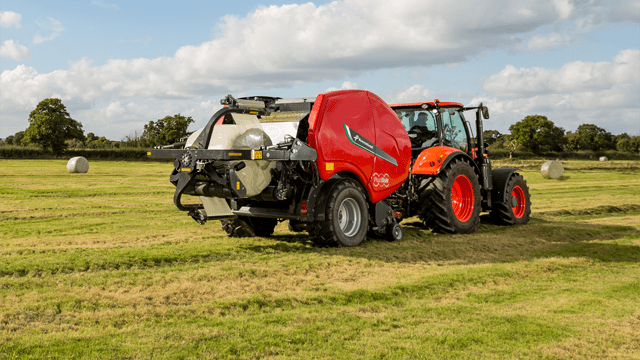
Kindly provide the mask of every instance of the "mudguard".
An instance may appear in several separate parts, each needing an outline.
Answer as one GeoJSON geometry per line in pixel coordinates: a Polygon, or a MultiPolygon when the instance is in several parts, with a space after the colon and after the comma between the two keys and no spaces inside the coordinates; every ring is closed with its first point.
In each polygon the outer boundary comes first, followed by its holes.
{"type": "Polygon", "coordinates": [[[512,174],[521,169],[517,168],[498,168],[492,170],[493,189],[491,195],[493,203],[503,203],[507,199],[508,199],[505,187],[508,181],[512,174]]]}
{"type": "Polygon", "coordinates": [[[479,173],[476,165],[472,158],[467,154],[458,149],[444,146],[438,146],[424,149],[417,158],[411,170],[412,175],[435,175],[439,174],[440,170],[446,166],[453,158],[461,157],[465,158],[475,169],[479,173]]]}

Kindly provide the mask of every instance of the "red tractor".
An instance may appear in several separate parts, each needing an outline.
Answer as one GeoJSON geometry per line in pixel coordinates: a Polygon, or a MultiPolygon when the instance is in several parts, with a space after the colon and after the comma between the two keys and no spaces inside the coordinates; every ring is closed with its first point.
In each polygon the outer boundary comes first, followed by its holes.
{"type": "Polygon", "coordinates": [[[388,105],[372,92],[358,90],[326,92],[313,99],[286,100],[268,97],[234,98],[230,95],[221,101],[224,107],[213,115],[207,126],[191,135],[186,142],[167,146],[185,148],[148,150],[149,158],[175,158],[170,181],[175,185],[174,204],[202,225],[208,220],[219,220],[229,236],[270,236],[278,221],[288,219],[290,230],[307,232],[317,246],[358,246],[370,235],[385,236],[391,240],[402,240],[403,232],[399,221],[417,215],[429,230],[441,233],[469,233],[475,231],[481,211],[488,211],[495,222],[501,224],[523,224],[528,222],[530,213],[529,191],[525,181],[515,168],[492,169],[485,148],[481,115],[488,120],[488,110],[485,106],[465,107],[460,103],[434,102],[388,105]],[[476,138],[472,134],[462,113],[467,110],[476,110],[476,138]],[[198,196],[202,204],[183,204],[182,195],[198,196]]]}

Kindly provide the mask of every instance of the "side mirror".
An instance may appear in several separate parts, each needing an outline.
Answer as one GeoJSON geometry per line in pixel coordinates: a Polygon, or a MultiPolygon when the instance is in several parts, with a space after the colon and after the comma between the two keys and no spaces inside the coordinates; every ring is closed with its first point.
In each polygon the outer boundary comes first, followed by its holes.
{"type": "Polygon", "coordinates": [[[489,112],[488,107],[484,106],[483,105],[482,110],[483,118],[485,119],[489,119],[489,112]]]}

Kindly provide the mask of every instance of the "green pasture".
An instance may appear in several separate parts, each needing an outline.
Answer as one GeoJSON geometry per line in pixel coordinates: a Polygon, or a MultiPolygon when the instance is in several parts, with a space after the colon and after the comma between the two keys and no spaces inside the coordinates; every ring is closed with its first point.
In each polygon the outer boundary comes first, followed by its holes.
{"type": "Polygon", "coordinates": [[[484,221],[472,235],[437,235],[423,229],[415,218],[404,220],[405,240],[393,243],[373,239],[356,248],[315,248],[304,234],[289,233],[286,222],[279,224],[273,238],[227,238],[216,221],[201,226],[172,205],[173,186],[168,182],[171,163],[91,161],[88,174],[68,174],[63,160],[0,160],[0,360],[17,358],[166,359],[442,359],[532,358],[541,359],[640,359],[640,161],[566,161],[563,179],[544,180],[538,171],[543,161],[498,162],[503,166],[519,166],[531,189],[533,214],[529,225],[503,228],[484,221]]]}

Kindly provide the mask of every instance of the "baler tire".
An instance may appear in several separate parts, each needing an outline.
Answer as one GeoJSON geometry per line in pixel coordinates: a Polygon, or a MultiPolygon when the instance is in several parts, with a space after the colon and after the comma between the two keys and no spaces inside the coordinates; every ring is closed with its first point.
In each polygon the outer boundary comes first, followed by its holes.
{"type": "Polygon", "coordinates": [[[319,247],[351,247],[360,245],[366,238],[369,224],[368,204],[365,196],[360,187],[351,181],[346,180],[338,183],[332,188],[331,192],[327,197],[325,217],[325,221],[316,221],[310,222],[307,229],[314,244],[319,247]]]}
{"type": "Polygon", "coordinates": [[[529,189],[525,180],[520,174],[514,173],[507,182],[505,190],[507,195],[507,199],[492,199],[492,209],[490,213],[491,220],[494,224],[503,225],[526,224],[529,220],[531,212],[531,205],[529,189]],[[513,206],[513,201],[515,201],[515,206],[513,206]]]}
{"type": "Polygon", "coordinates": [[[426,176],[421,180],[418,192],[420,205],[419,218],[427,228],[436,233],[451,234],[462,234],[471,233],[475,231],[479,222],[479,216],[481,209],[481,197],[478,176],[471,165],[462,159],[458,159],[451,162],[435,176],[426,176]]]}
{"type": "Polygon", "coordinates": [[[253,225],[253,229],[256,236],[261,237],[268,237],[272,235],[277,224],[277,219],[271,218],[265,218],[253,217],[249,219],[251,224],[253,225]]]}
{"type": "Polygon", "coordinates": [[[224,231],[231,237],[267,237],[273,234],[275,226],[277,225],[277,220],[268,218],[253,218],[241,216],[236,219],[221,220],[221,224],[224,231]]]}

